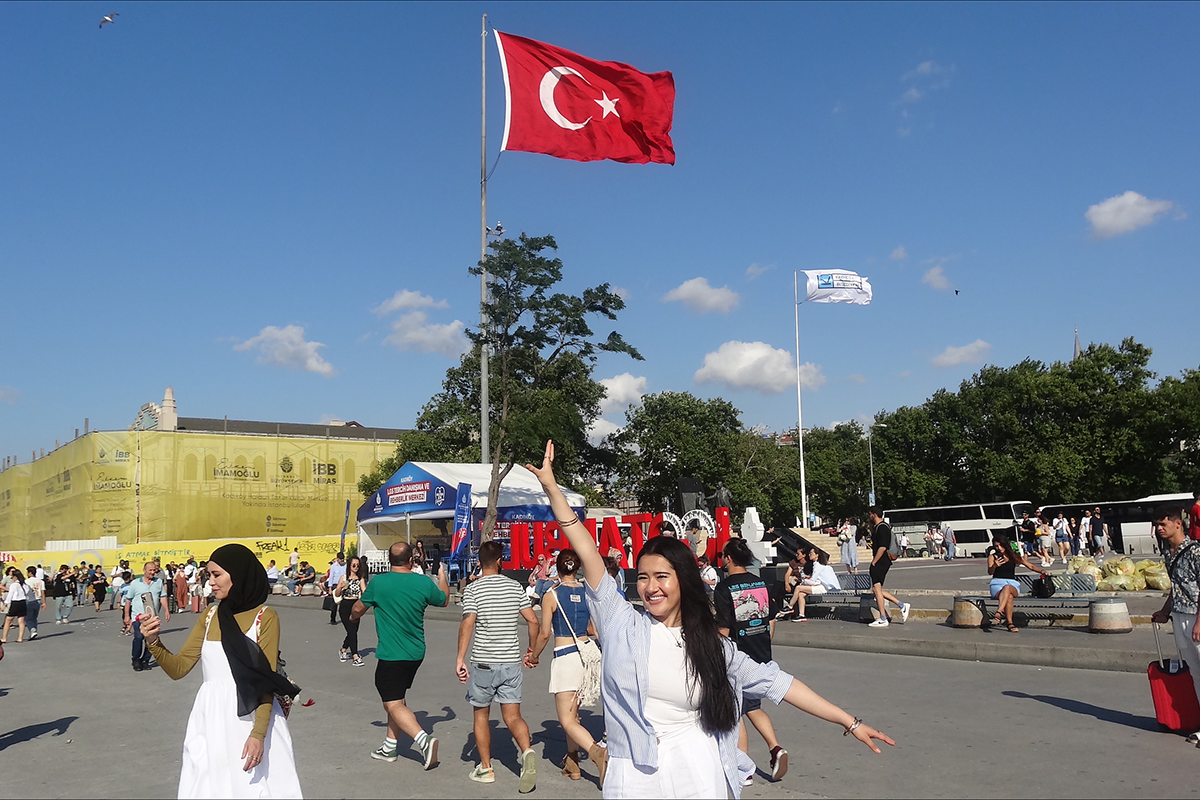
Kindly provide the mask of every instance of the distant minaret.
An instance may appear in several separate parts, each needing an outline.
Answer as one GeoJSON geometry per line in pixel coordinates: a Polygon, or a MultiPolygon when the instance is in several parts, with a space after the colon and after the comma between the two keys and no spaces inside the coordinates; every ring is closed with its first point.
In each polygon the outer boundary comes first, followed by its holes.
{"type": "Polygon", "coordinates": [[[178,419],[174,394],[172,388],[168,386],[165,392],[157,426],[159,430],[168,431],[174,431],[178,429],[178,419]]]}
{"type": "Polygon", "coordinates": [[[1074,351],[1072,360],[1076,359],[1080,357],[1082,351],[1080,342],[1078,334],[1078,329],[1076,326],[1075,330],[1074,351]]]}

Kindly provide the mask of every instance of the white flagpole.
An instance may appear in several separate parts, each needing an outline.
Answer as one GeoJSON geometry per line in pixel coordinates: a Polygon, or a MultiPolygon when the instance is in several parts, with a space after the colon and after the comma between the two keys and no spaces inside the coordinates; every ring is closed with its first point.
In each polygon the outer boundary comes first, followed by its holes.
{"type": "Polygon", "coordinates": [[[798,296],[798,270],[794,270],[795,331],[796,351],[796,379],[798,414],[797,441],[799,448],[799,463],[802,500],[803,528],[809,528],[809,515],[806,485],[802,427],[801,374],[801,365],[799,353],[799,340],[798,311],[800,302],[798,296]]]}
{"type": "MultiPolygon", "coordinates": [[[[480,262],[485,261],[487,256],[487,161],[486,136],[486,71],[487,15],[483,14],[481,26],[481,251],[480,262]]],[[[481,463],[491,463],[489,427],[489,379],[488,348],[486,342],[480,345],[480,361],[481,375],[480,379],[481,423],[480,437],[481,449],[481,463]]],[[[486,332],[488,322],[486,308],[488,301],[486,266],[481,274],[481,333],[486,332]]]]}

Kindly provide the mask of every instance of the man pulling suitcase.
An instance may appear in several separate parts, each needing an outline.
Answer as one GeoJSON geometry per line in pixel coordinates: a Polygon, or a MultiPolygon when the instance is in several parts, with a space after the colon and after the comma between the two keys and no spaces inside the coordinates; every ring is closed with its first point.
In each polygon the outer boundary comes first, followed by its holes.
{"type": "Polygon", "coordinates": [[[1200,745],[1200,711],[1197,707],[1197,697],[1200,693],[1200,627],[1197,623],[1198,605],[1200,601],[1200,543],[1186,538],[1182,517],[1182,508],[1175,506],[1162,506],[1154,513],[1154,529],[1168,548],[1165,563],[1171,582],[1171,591],[1163,607],[1151,617],[1155,625],[1172,620],[1175,639],[1182,660],[1188,669],[1171,674],[1170,666],[1164,667],[1159,651],[1160,663],[1150,665],[1150,678],[1158,719],[1161,725],[1173,730],[1191,730],[1188,741],[1200,745]],[[1189,672],[1191,681],[1182,680],[1189,672]]]}

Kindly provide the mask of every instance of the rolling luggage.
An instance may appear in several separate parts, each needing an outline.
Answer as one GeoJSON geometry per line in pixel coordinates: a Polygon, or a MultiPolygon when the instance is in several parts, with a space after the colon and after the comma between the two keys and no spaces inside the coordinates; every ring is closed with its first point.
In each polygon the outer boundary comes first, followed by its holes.
{"type": "Polygon", "coordinates": [[[1163,659],[1159,639],[1158,623],[1154,623],[1154,631],[1158,660],[1149,664],[1148,673],[1157,721],[1163,730],[1191,733],[1200,730],[1200,703],[1197,699],[1195,688],[1188,666],[1182,659],[1163,659]]]}

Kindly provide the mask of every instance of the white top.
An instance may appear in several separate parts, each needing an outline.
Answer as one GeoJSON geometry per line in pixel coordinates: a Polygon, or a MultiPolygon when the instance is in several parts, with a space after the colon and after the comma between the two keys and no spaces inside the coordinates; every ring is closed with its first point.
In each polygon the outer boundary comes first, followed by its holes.
{"type": "Polygon", "coordinates": [[[829,591],[840,591],[840,584],[838,576],[832,567],[827,564],[822,565],[818,563],[814,567],[810,585],[821,584],[829,591]]]}
{"type": "Polygon", "coordinates": [[[705,589],[711,597],[714,593],[716,583],[714,582],[718,581],[718,574],[713,566],[710,564],[701,570],[700,575],[705,584],[705,589]],[[714,581],[711,585],[708,581],[714,581]]]}
{"type": "Polygon", "coordinates": [[[120,576],[123,571],[123,569],[119,563],[114,566],[110,572],[110,578],[116,578],[120,576]]]}
{"type": "Polygon", "coordinates": [[[645,712],[645,717],[660,739],[699,727],[699,691],[689,689],[690,680],[684,680],[683,676],[688,675],[686,652],[682,644],[682,628],[669,628],[656,620],[651,619],[651,628],[649,662],[650,667],[645,712]]]}
{"type": "Polygon", "coordinates": [[[1080,530],[1082,535],[1085,535],[1089,532],[1092,518],[1085,515],[1080,521],[1080,530]]]}
{"type": "Polygon", "coordinates": [[[17,581],[13,581],[8,590],[6,602],[10,604],[12,603],[26,600],[28,596],[28,592],[25,585],[17,581]]]}
{"type": "Polygon", "coordinates": [[[111,585],[114,591],[115,592],[121,588],[126,583],[122,575],[118,574],[117,576],[112,579],[111,585]]]}
{"type": "Polygon", "coordinates": [[[35,577],[26,579],[26,585],[28,592],[28,598],[36,601],[40,601],[44,595],[45,591],[45,586],[44,581],[35,577]]]}
{"type": "Polygon", "coordinates": [[[267,568],[266,573],[268,579],[278,579],[279,575],[279,569],[275,566],[271,566],[267,568]]]}

